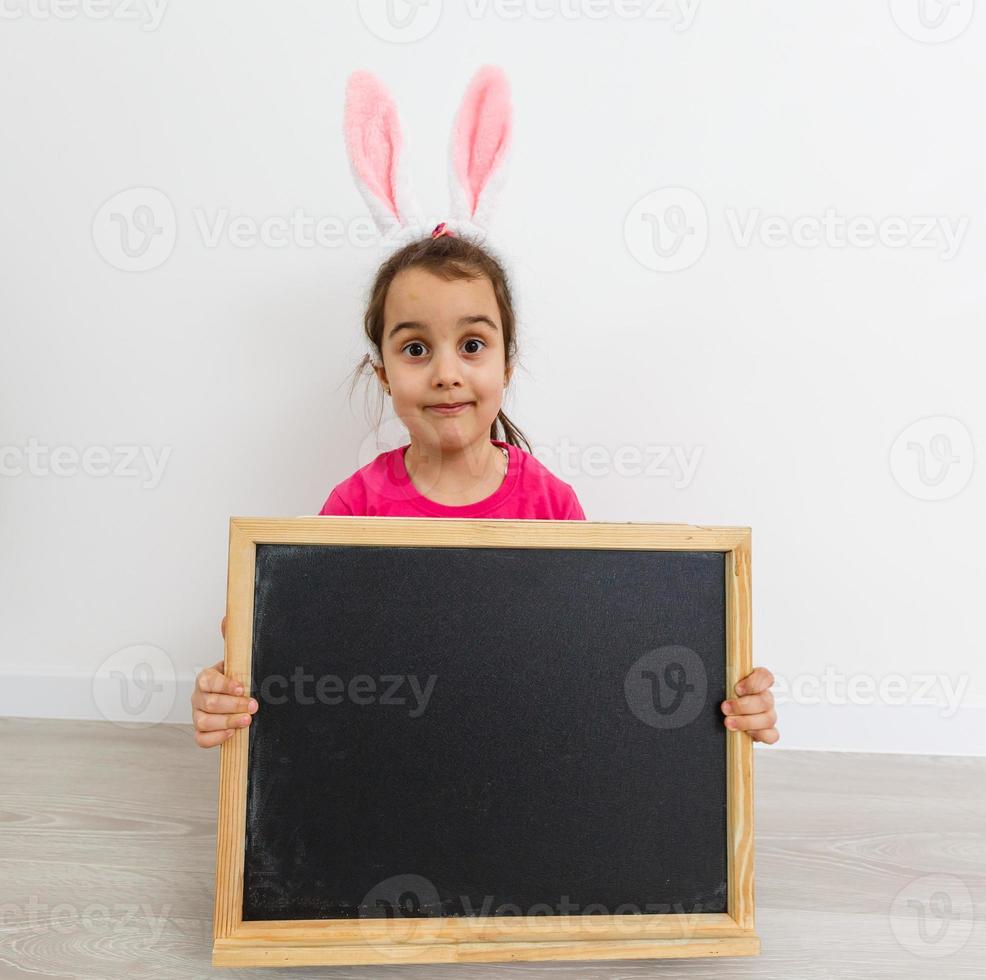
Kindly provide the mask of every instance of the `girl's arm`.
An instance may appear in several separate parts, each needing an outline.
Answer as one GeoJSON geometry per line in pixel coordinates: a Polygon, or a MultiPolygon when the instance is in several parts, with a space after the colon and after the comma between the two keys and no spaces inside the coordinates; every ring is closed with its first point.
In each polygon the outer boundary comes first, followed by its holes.
{"type": "Polygon", "coordinates": [[[333,489],[319,512],[319,516],[353,516],[353,511],[340,495],[336,489],[333,489]]]}

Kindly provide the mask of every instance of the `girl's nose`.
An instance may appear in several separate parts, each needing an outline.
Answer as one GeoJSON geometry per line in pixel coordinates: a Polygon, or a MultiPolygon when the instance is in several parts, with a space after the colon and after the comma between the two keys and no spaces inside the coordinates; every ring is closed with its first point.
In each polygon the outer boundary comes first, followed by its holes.
{"type": "Polygon", "coordinates": [[[461,385],[461,375],[458,369],[457,360],[452,356],[437,356],[433,364],[433,384],[444,391],[461,385]]]}

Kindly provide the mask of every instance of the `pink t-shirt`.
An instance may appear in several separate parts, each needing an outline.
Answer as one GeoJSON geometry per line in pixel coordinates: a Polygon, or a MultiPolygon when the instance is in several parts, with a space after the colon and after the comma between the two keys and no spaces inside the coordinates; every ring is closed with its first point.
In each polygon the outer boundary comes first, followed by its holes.
{"type": "Polygon", "coordinates": [[[382,453],[334,488],[320,510],[320,515],[436,517],[555,520],[587,520],[572,486],[555,476],[531,454],[520,448],[498,440],[490,440],[495,445],[505,447],[509,454],[507,473],[500,487],[483,500],[463,506],[453,506],[437,503],[420,494],[411,481],[404,463],[405,446],[382,453]]]}

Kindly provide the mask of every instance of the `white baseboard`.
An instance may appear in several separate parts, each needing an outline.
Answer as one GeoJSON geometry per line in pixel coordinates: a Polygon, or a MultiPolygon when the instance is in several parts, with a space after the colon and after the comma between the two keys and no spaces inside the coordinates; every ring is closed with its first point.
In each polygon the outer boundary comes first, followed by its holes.
{"type": "Polygon", "coordinates": [[[192,724],[190,699],[197,673],[178,674],[170,673],[153,679],[151,689],[145,692],[135,690],[131,681],[129,694],[125,694],[118,676],[47,671],[33,673],[0,671],[0,717],[10,717],[109,721],[127,727],[164,723],[177,724],[192,724]]]}
{"type": "Polygon", "coordinates": [[[961,704],[952,714],[944,705],[830,704],[807,704],[783,703],[777,706],[780,739],[772,748],[937,755],[986,756],[986,704],[961,704]]]}
{"type": "MultiPolygon", "coordinates": [[[[845,705],[781,703],[778,707],[780,740],[772,746],[756,745],[759,750],[797,749],[823,751],[986,756],[986,704],[963,704],[950,716],[944,707],[929,705],[845,705]]],[[[190,698],[196,673],[179,674],[155,681],[153,690],[124,692],[120,677],[52,672],[0,672],[0,716],[9,717],[112,721],[125,727],[153,724],[191,724],[190,698]]]]}

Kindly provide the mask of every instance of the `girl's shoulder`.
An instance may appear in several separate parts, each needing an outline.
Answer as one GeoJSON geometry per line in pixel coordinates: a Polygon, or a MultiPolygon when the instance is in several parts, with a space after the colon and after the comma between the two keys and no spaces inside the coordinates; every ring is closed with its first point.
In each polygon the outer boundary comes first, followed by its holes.
{"type": "Polygon", "coordinates": [[[398,454],[402,454],[406,447],[402,446],[392,450],[383,451],[333,488],[320,510],[319,515],[363,515],[367,513],[366,504],[368,497],[381,492],[386,485],[395,485],[401,480],[397,469],[402,468],[403,460],[398,458],[398,454]]]}
{"type": "Polygon", "coordinates": [[[574,487],[559,477],[533,454],[528,452],[521,447],[511,446],[511,462],[515,457],[519,465],[519,476],[524,485],[530,488],[539,487],[559,499],[564,500],[575,497],[574,487]]]}

